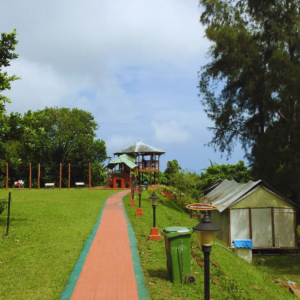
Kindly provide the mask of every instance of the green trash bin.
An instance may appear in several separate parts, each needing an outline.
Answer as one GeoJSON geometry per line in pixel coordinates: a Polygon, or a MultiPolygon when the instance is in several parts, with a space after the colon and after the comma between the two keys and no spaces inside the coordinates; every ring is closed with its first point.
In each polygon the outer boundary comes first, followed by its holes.
{"type": "Polygon", "coordinates": [[[144,181],[145,190],[148,190],[148,182],[146,181],[144,181]]]}
{"type": "Polygon", "coordinates": [[[193,233],[193,229],[188,227],[179,227],[174,227],[164,228],[161,233],[165,238],[165,244],[167,260],[167,267],[169,272],[170,280],[175,283],[195,283],[195,277],[191,273],[191,234],[193,233]]]}

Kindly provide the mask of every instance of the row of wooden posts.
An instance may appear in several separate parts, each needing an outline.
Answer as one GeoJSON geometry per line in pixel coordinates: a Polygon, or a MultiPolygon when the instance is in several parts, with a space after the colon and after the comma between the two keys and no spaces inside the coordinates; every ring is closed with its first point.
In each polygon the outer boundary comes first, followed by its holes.
{"type": "MultiPolygon", "coordinates": [[[[29,189],[31,190],[32,181],[31,162],[29,165],[29,189]]],[[[6,166],[6,191],[8,188],[8,184],[9,172],[9,168],[8,170],[9,165],[7,163],[6,166]]],[[[62,173],[62,165],[60,162],[59,177],[59,189],[61,189],[62,173]]],[[[68,189],[70,189],[70,182],[71,168],[71,164],[68,164],[68,189]]],[[[89,180],[88,187],[91,188],[91,163],[89,163],[89,180]]],[[[38,189],[40,189],[40,164],[38,164],[38,189]]]]}

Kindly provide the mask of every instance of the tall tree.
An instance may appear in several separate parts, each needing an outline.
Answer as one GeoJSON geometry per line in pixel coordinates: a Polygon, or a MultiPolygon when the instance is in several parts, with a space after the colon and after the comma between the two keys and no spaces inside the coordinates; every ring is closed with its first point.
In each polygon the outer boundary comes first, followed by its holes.
{"type": "Polygon", "coordinates": [[[14,32],[8,34],[4,33],[1,33],[0,44],[0,161],[5,151],[4,142],[10,138],[12,131],[10,125],[10,118],[5,115],[5,104],[12,102],[8,97],[1,94],[3,91],[11,89],[11,82],[21,78],[14,75],[9,76],[6,70],[6,68],[10,66],[11,61],[18,58],[18,54],[14,52],[15,50],[15,46],[18,42],[16,39],[16,30],[12,31],[14,32]]]}
{"type": "MultiPolygon", "coordinates": [[[[18,58],[18,54],[14,52],[15,50],[15,46],[18,42],[16,39],[16,29],[14,29],[12,33],[7,34],[5,33],[1,33],[0,46],[0,92],[9,89],[10,91],[11,87],[10,82],[14,81],[20,78],[15,75],[9,76],[7,72],[2,70],[4,69],[2,68],[6,68],[11,65],[10,64],[11,61],[18,58]]],[[[6,111],[5,110],[5,105],[4,107],[5,102],[11,102],[11,100],[7,97],[1,94],[0,95],[0,112],[6,111]]]]}
{"type": "Polygon", "coordinates": [[[216,182],[217,180],[222,179],[234,180],[240,183],[245,183],[250,180],[254,180],[250,170],[241,159],[237,164],[231,165],[233,164],[226,164],[228,165],[223,164],[219,165],[217,164],[213,164],[205,169],[203,170],[206,172],[201,172],[200,177],[200,183],[199,187],[201,190],[205,190],[216,182]]]}
{"type": "Polygon", "coordinates": [[[169,161],[167,162],[167,166],[164,172],[164,174],[167,180],[167,184],[170,184],[170,180],[172,176],[178,173],[181,169],[181,168],[177,160],[175,159],[171,161],[169,161]]]}
{"type": "MultiPolygon", "coordinates": [[[[67,163],[73,165],[71,173],[71,180],[72,184],[76,181],[83,181],[87,182],[88,174],[88,164],[93,163],[92,174],[93,185],[100,184],[103,179],[103,171],[102,164],[106,158],[106,149],[105,142],[96,138],[95,132],[98,128],[98,124],[94,121],[92,114],[86,111],[79,109],[59,108],[56,107],[52,108],[46,108],[35,112],[29,111],[19,118],[18,127],[15,132],[18,132],[19,139],[13,143],[5,143],[16,163],[30,164],[31,162],[35,169],[36,174],[36,167],[39,163],[43,165],[43,180],[50,180],[57,181],[59,176],[58,170],[58,166],[61,162],[65,166],[63,169],[63,178],[68,178],[67,172],[67,163]]],[[[10,120],[13,127],[16,115],[11,115],[10,120]]],[[[27,173],[22,176],[28,178],[27,173]]],[[[22,175],[19,170],[19,178],[22,175]]],[[[27,172],[23,167],[22,171],[27,172]]]]}
{"type": "Polygon", "coordinates": [[[103,162],[106,158],[106,149],[104,141],[95,139],[96,136],[95,131],[99,128],[91,113],[80,109],[58,108],[47,108],[34,112],[28,111],[22,118],[20,126],[22,133],[22,143],[23,147],[20,152],[21,157],[23,162],[45,162],[49,164],[69,163],[76,164],[85,164],[96,161],[103,162]]]}
{"type": "MultiPolygon", "coordinates": [[[[236,143],[240,142],[248,157],[255,166],[254,170],[258,176],[274,184],[274,171],[284,169],[289,165],[293,165],[299,169],[300,165],[296,158],[300,153],[296,138],[299,132],[300,60],[300,32],[299,28],[300,20],[299,1],[293,0],[289,1],[269,0],[264,1],[252,0],[201,0],[200,3],[204,8],[201,18],[202,24],[206,26],[206,36],[212,43],[209,53],[211,61],[201,68],[199,86],[201,99],[208,115],[214,122],[215,126],[210,129],[214,132],[213,140],[208,144],[215,148],[230,155],[236,143]],[[269,152],[268,169],[258,166],[269,152]],[[279,140],[278,149],[270,151],[276,147],[279,140]],[[270,167],[275,163],[276,168],[270,167]],[[283,149],[286,153],[282,154],[283,149]]],[[[296,185],[300,187],[300,175],[298,180],[296,185]]],[[[296,191],[298,195],[296,200],[300,201],[300,194],[296,191]]],[[[292,180],[288,176],[285,181],[292,180]]]]}

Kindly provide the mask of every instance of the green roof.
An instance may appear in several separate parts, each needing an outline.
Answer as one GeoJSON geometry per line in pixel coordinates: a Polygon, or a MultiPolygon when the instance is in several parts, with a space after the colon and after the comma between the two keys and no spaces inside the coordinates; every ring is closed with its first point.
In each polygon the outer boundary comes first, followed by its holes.
{"type": "Polygon", "coordinates": [[[107,164],[105,167],[107,167],[111,169],[116,165],[122,163],[126,164],[130,169],[133,169],[137,167],[137,165],[135,163],[135,157],[130,155],[124,154],[116,158],[107,164]]]}

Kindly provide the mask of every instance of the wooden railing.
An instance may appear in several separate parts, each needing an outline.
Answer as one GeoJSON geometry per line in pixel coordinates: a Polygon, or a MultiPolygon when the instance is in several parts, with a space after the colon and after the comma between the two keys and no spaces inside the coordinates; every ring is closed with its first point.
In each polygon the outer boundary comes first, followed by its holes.
{"type": "Polygon", "coordinates": [[[157,160],[150,162],[152,161],[148,161],[136,162],[137,165],[140,170],[143,169],[143,170],[152,169],[157,169],[158,171],[159,167],[159,161],[157,160]]]}

